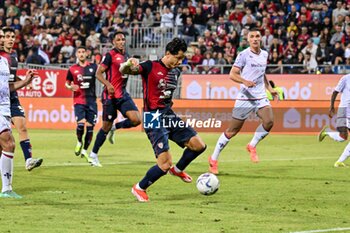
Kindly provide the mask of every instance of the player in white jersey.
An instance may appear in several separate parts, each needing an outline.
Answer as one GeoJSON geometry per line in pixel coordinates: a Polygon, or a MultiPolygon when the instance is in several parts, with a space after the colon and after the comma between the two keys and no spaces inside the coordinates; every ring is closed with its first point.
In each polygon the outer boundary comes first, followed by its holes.
{"type": "Polygon", "coordinates": [[[258,127],[251,142],[247,145],[247,149],[250,154],[251,161],[255,163],[260,162],[256,150],[256,146],[269,132],[273,125],[273,115],[269,100],[267,99],[266,88],[273,96],[277,96],[277,92],[271,87],[265,75],[266,66],[267,66],[268,53],[261,49],[261,36],[260,31],[256,29],[252,29],[248,34],[248,41],[250,46],[246,49],[239,53],[230,72],[230,77],[233,81],[242,84],[236,100],[234,108],[232,112],[232,119],[228,128],[218,139],[214,152],[209,158],[209,171],[215,174],[218,174],[218,159],[219,155],[231,138],[235,136],[240,130],[251,112],[255,112],[262,122],[258,127]]]}
{"type": "MultiPolygon", "coordinates": [[[[15,193],[12,189],[13,167],[13,160],[15,148],[15,143],[14,139],[12,135],[11,126],[10,96],[10,91],[16,90],[25,86],[29,84],[31,81],[38,73],[34,70],[28,70],[26,74],[26,78],[23,80],[9,83],[10,74],[10,70],[8,62],[6,58],[0,56],[0,152],[1,156],[0,161],[0,165],[2,185],[2,190],[0,194],[0,197],[5,198],[21,198],[21,196],[15,193]]],[[[0,30],[0,47],[2,46],[4,34],[2,30],[0,30]]]]}
{"type": "MultiPolygon", "coordinates": [[[[329,117],[332,118],[335,113],[335,109],[334,104],[337,97],[338,93],[342,93],[340,102],[338,107],[336,123],[337,131],[332,131],[327,125],[322,129],[318,136],[318,140],[322,141],[327,135],[335,141],[340,142],[346,141],[348,137],[348,129],[350,129],[350,74],[343,76],[339,81],[332,95],[330,105],[329,113],[329,117]]],[[[342,154],[333,166],[337,167],[343,167],[348,166],[344,162],[350,155],[350,142],[344,150],[342,154]]]]}

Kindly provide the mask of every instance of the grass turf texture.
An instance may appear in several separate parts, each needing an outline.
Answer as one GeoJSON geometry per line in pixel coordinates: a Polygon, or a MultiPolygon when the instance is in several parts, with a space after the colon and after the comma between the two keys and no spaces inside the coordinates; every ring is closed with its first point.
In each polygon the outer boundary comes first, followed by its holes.
{"type": "MultiPolygon", "coordinates": [[[[130,192],[132,185],[140,180],[155,161],[150,144],[144,133],[138,132],[117,131],[115,146],[106,141],[100,152],[101,168],[90,167],[84,160],[74,155],[75,139],[75,131],[30,130],[34,157],[44,157],[44,162],[41,168],[28,172],[24,168],[22,152],[17,142],[15,159],[14,190],[24,198],[20,200],[8,199],[0,199],[1,221],[1,232],[153,232],[218,232],[286,232],[343,227],[350,227],[349,178],[350,169],[333,167],[334,162],[347,143],[336,143],[328,138],[319,144],[315,136],[270,135],[257,147],[261,162],[255,165],[250,162],[245,147],[251,138],[252,134],[242,134],[231,140],[221,155],[219,165],[221,187],[214,196],[204,196],[198,193],[194,183],[186,184],[178,178],[167,175],[163,177],[149,189],[150,203],[138,203],[130,192]]],[[[187,171],[195,179],[208,170],[207,157],[213,150],[219,134],[203,134],[199,134],[208,145],[207,151],[188,167],[187,171]]],[[[179,158],[183,150],[171,143],[171,150],[175,163],[179,158]]]]}

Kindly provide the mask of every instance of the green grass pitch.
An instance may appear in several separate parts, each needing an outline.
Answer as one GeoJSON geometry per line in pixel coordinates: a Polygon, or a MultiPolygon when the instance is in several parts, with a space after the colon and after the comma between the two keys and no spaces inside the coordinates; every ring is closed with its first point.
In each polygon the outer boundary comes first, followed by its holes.
{"type": "MultiPolygon", "coordinates": [[[[350,168],[334,168],[333,164],[345,147],[347,143],[337,143],[327,138],[321,143],[317,142],[316,136],[286,135],[270,135],[259,144],[258,149],[261,162],[255,165],[250,162],[245,147],[253,134],[242,134],[232,139],[221,155],[219,164],[221,185],[219,190],[214,196],[204,196],[198,193],[194,183],[190,184],[183,183],[180,179],[166,175],[148,189],[150,203],[138,203],[130,191],[133,184],[140,180],[148,169],[155,161],[151,147],[145,134],[141,132],[118,131],[116,137],[116,144],[111,146],[107,140],[100,152],[101,168],[90,167],[84,160],[74,155],[75,131],[30,130],[34,157],[39,156],[45,158],[41,168],[28,172],[24,168],[23,156],[17,141],[15,160],[14,190],[25,198],[20,200],[0,199],[0,232],[138,232],[217,233],[240,232],[291,232],[321,229],[350,228],[350,168]]],[[[212,152],[219,134],[200,134],[209,148],[186,169],[195,181],[199,175],[207,171],[207,156],[212,152]]],[[[171,149],[174,163],[179,159],[183,149],[171,143],[171,149]]],[[[13,134],[17,136],[16,129],[13,134]]]]}

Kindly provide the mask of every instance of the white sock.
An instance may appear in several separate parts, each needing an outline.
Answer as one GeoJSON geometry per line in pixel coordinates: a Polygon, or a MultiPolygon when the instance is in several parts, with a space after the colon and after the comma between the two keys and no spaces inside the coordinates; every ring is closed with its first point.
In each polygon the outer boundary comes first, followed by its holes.
{"type": "Polygon", "coordinates": [[[256,147],[257,144],[269,134],[269,132],[264,129],[261,123],[257,128],[256,130],[253,138],[249,144],[254,147],[256,147]]]}
{"type": "Polygon", "coordinates": [[[77,141],[77,146],[81,147],[80,146],[83,144],[81,142],[77,141]]]}
{"type": "Polygon", "coordinates": [[[14,153],[2,151],[1,160],[1,169],[2,187],[2,192],[9,191],[13,190],[12,189],[12,185],[13,169],[13,159],[14,153]]]}
{"type": "Polygon", "coordinates": [[[92,158],[97,158],[99,156],[97,154],[91,151],[90,155],[88,156],[92,158]]]}
{"type": "Polygon", "coordinates": [[[326,134],[335,141],[340,142],[346,141],[345,140],[345,139],[341,137],[339,132],[338,131],[334,131],[328,128],[326,130],[326,134]]]}
{"type": "Polygon", "coordinates": [[[136,184],[136,189],[140,190],[145,191],[144,189],[140,188],[139,183],[136,184]]]}
{"type": "Polygon", "coordinates": [[[86,154],[88,152],[84,149],[82,149],[81,154],[86,154]]]}
{"type": "Polygon", "coordinates": [[[337,162],[344,162],[350,155],[350,143],[348,143],[344,150],[342,154],[339,158],[337,162]]]}
{"type": "Polygon", "coordinates": [[[211,159],[214,160],[218,160],[218,158],[221,152],[225,147],[230,140],[230,139],[226,137],[225,133],[222,133],[219,138],[216,144],[213,154],[211,155],[211,159]]]}
{"type": "Polygon", "coordinates": [[[183,171],[181,170],[176,167],[178,166],[174,166],[174,168],[175,172],[179,173],[183,171]]]}

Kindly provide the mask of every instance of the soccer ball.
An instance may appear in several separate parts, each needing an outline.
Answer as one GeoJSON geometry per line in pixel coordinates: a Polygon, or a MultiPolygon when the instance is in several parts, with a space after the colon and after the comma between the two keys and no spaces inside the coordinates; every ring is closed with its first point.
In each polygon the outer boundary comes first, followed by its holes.
{"type": "Polygon", "coordinates": [[[199,176],[196,182],[196,186],[199,192],[204,195],[211,195],[217,192],[219,188],[220,184],[219,180],[218,180],[217,176],[211,173],[204,173],[199,176]]]}

